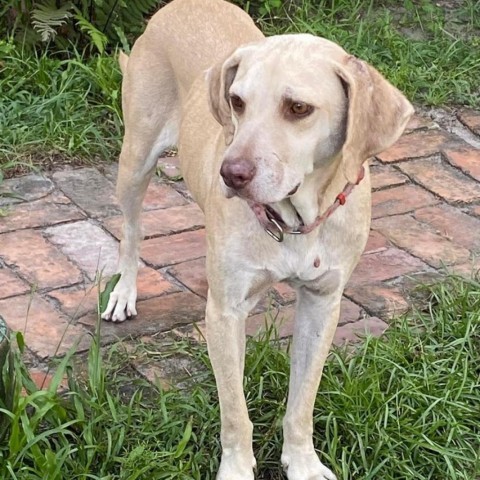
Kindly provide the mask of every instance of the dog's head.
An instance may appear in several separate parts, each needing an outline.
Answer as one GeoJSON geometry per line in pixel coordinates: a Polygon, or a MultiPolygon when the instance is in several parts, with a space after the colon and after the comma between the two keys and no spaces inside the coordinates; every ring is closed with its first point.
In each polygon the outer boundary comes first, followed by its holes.
{"type": "Polygon", "coordinates": [[[224,61],[212,68],[208,75],[210,108],[214,116],[223,127],[227,146],[220,172],[229,192],[262,204],[275,203],[294,193],[306,176],[318,168],[327,167],[337,160],[341,161],[346,179],[354,183],[363,161],[387,148],[398,139],[414,110],[407,99],[372,67],[348,54],[332,42],[309,35],[287,35],[270,38],[240,47],[224,61]]]}

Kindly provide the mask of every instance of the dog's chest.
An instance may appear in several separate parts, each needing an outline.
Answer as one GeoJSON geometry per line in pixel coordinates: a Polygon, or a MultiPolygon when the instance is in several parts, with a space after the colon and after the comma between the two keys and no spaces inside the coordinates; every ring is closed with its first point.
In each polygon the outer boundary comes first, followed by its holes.
{"type": "Polygon", "coordinates": [[[315,241],[296,238],[285,244],[280,253],[271,264],[271,271],[274,277],[288,283],[295,288],[304,287],[320,293],[332,291],[339,287],[350,274],[354,264],[358,261],[364,242],[365,233],[351,230],[346,232],[324,229],[315,241]]]}
{"type": "Polygon", "coordinates": [[[337,285],[341,275],[341,271],[344,267],[338,260],[335,253],[329,254],[322,244],[317,244],[308,248],[289,248],[270,265],[272,276],[279,280],[284,281],[295,288],[304,287],[314,291],[328,291],[333,288],[333,284],[337,285]]]}

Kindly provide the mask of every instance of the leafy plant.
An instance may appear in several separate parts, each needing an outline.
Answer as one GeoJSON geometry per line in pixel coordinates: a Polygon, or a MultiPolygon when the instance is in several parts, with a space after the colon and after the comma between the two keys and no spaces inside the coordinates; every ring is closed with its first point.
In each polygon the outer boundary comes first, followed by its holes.
{"type": "Polygon", "coordinates": [[[161,2],[157,0],[138,0],[131,2],[123,0],[72,0],[65,3],[52,0],[10,0],[0,11],[0,25],[9,35],[15,37],[21,44],[39,47],[41,43],[54,44],[56,49],[64,50],[71,42],[81,49],[88,47],[103,53],[107,45],[113,49],[118,43],[127,48],[127,38],[133,39],[141,33],[145,25],[145,17],[155,11],[161,2]]]}
{"type": "Polygon", "coordinates": [[[47,4],[39,4],[31,11],[32,24],[36,32],[40,34],[42,41],[46,42],[52,39],[54,39],[57,34],[58,27],[64,26],[72,16],[71,10],[72,6],[70,2],[66,3],[57,9],[52,1],[47,4]]]}

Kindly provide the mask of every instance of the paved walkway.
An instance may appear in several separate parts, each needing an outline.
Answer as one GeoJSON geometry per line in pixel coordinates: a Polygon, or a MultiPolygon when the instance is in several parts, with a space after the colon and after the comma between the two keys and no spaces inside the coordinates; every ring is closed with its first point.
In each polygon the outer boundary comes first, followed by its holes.
{"type": "MultiPolygon", "coordinates": [[[[463,110],[443,128],[427,115],[414,117],[404,136],[391,148],[372,161],[373,197],[372,231],[366,250],[345,291],[340,322],[335,341],[339,343],[354,339],[357,332],[381,333],[392,314],[405,311],[413,277],[435,274],[445,268],[469,276],[480,249],[480,112],[463,110]]],[[[116,168],[115,164],[100,170],[96,168],[66,169],[44,176],[33,174],[5,181],[1,189],[17,193],[22,199],[0,198],[0,269],[0,312],[12,329],[24,331],[33,362],[38,364],[53,356],[64,353],[78,339],[80,350],[88,349],[90,338],[85,332],[93,329],[96,321],[97,275],[101,270],[104,277],[114,273],[122,220],[114,195],[116,168]]],[[[192,323],[197,322],[202,329],[207,288],[204,270],[205,239],[202,213],[190,198],[182,181],[177,181],[178,171],[175,157],[159,160],[164,173],[152,181],[145,200],[143,217],[146,240],[142,243],[139,282],[138,318],[119,325],[102,323],[102,337],[106,343],[131,335],[145,338],[174,328],[183,333],[193,331],[192,323]]],[[[286,336],[291,333],[294,292],[285,285],[278,285],[254,311],[248,325],[248,332],[252,334],[264,325],[264,312],[268,309],[280,320],[280,334],[286,336]]]]}

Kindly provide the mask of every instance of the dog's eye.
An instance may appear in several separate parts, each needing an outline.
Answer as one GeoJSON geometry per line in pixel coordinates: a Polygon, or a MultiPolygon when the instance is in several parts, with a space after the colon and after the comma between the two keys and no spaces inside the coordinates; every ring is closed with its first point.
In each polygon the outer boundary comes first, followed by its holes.
{"type": "Polygon", "coordinates": [[[313,111],[313,107],[310,105],[306,103],[302,102],[293,102],[290,107],[290,112],[296,117],[303,117],[307,116],[313,111]]]}
{"type": "Polygon", "coordinates": [[[244,111],[245,105],[244,101],[238,96],[237,95],[233,95],[230,97],[230,101],[233,109],[236,113],[241,113],[244,111]]]}

